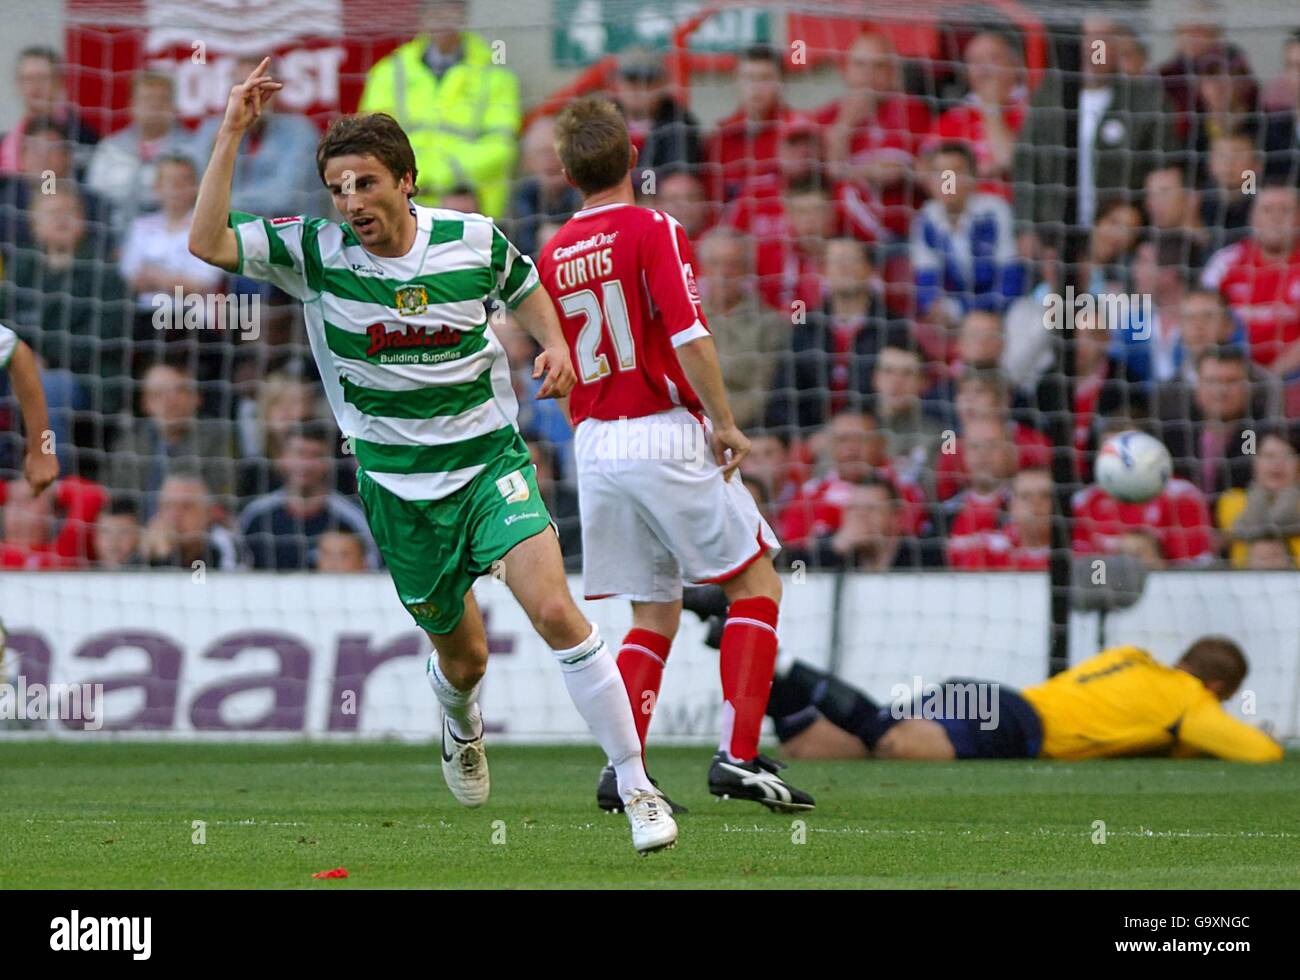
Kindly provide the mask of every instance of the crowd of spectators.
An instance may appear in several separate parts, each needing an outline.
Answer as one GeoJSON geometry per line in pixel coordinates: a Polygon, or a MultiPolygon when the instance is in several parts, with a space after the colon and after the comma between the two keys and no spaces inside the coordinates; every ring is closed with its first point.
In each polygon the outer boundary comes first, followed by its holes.
{"type": "MultiPolygon", "coordinates": [[[[704,127],[653,52],[634,50],[620,59],[607,93],[622,108],[639,155],[634,181],[644,204],[673,214],[695,242],[699,286],[737,419],[755,442],[741,475],[786,545],[785,560],[823,569],[1044,569],[1049,561],[1053,496],[1048,414],[1059,379],[1059,332],[1048,328],[1044,305],[1069,287],[1098,300],[1068,309],[1074,344],[1074,546],[1079,553],[1130,553],[1147,565],[1294,568],[1300,559],[1300,31],[1282,40],[1283,74],[1266,86],[1218,25],[1193,18],[1177,27],[1170,61],[1150,66],[1144,40],[1126,25],[1090,16],[1079,34],[1078,70],[1050,70],[1031,80],[1017,31],[986,26],[959,31],[959,65],[903,59],[887,31],[865,24],[843,53],[835,99],[808,112],[791,107],[799,81],[780,50],[758,45],[736,59],[736,111],[704,127]],[[1175,478],[1146,504],[1119,503],[1092,482],[1092,459],[1106,434],[1135,426],[1161,437],[1175,458],[1175,478]]],[[[58,53],[30,47],[14,67],[22,118],[0,141],[0,315],[39,355],[63,478],[35,498],[20,478],[0,483],[0,568],[176,567],[365,570],[379,561],[355,496],[355,464],[329,416],[294,304],[277,292],[193,260],[184,244],[217,120],[181,125],[171,76],[146,69],[134,74],[126,126],[100,139],[67,97],[58,53]],[[232,328],[239,297],[256,299],[262,315],[255,337],[232,328]],[[224,309],[188,301],[214,293],[233,299],[224,309]]],[[[420,34],[369,68],[360,109],[392,112],[410,132],[420,172],[418,202],[493,215],[522,250],[535,257],[582,200],[564,180],[545,115],[523,129],[518,80],[466,26],[462,0],[433,0],[420,34]]],[[[318,122],[281,108],[265,113],[242,144],[232,206],[265,216],[328,213],[314,167],[318,122]]],[[[509,355],[523,430],[571,569],[581,564],[571,433],[557,405],[534,400],[533,343],[502,310],[490,322],[509,355]]],[[[0,378],[0,474],[17,472],[20,443],[14,403],[0,378]]],[[[233,69],[245,74],[261,57],[251,50],[233,69]]]]}

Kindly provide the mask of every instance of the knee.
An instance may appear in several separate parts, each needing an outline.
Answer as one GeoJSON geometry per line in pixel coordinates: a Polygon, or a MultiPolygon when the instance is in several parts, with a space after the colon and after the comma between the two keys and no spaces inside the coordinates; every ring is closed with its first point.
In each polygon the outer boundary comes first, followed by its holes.
{"type": "Polygon", "coordinates": [[[728,600],[733,602],[739,599],[759,597],[769,598],[779,606],[782,596],[782,583],[771,561],[766,559],[760,559],[735,578],[723,584],[728,600]]]}
{"type": "Polygon", "coordinates": [[[446,679],[458,690],[464,691],[469,689],[479,682],[486,673],[488,651],[485,639],[481,644],[475,643],[466,646],[453,656],[439,655],[439,667],[446,679]]]}
{"type": "Polygon", "coordinates": [[[575,646],[587,638],[591,630],[591,625],[579,611],[567,592],[549,596],[541,600],[534,609],[532,619],[534,627],[546,642],[554,648],[567,648],[575,646]]]}

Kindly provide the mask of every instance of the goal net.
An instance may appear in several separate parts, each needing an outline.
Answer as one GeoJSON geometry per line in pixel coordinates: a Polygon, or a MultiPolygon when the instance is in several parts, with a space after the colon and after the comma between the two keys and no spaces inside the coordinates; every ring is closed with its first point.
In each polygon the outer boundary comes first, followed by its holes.
{"type": "MultiPolygon", "coordinates": [[[[419,204],[486,213],[532,258],[581,204],[551,146],[553,116],[573,97],[602,93],[621,105],[639,154],[632,180],[640,203],[672,214],[694,242],[694,270],[736,418],[754,442],[741,475],[783,542],[782,656],[829,668],[881,698],[904,686],[972,676],[1025,687],[1108,646],[1135,643],[1167,662],[1208,632],[1238,640],[1253,668],[1231,709],[1287,738],[1300,735],[1300,202],[1300,16],[1284,0],[1086,4],[1012,0],[755,4],[628,0],[434,0],[72,0],[17,14],[0,42],[0,322],[39,356],[49,429],[27,433],[12,382],[0,374],[0,609],[10,710],[0,730],[201,736],[424,737],[437,731],[436,705],[420,676],[431,646],[399,602],[357,500],[357,461],[331,415],[298,300],[269,285],[207,266],[187,253],[187,226],[230,87],[266,55],[284,87],[239,152],[231,206],[248,215],[340,219],[317,173],[316,140],[337,115],[389,111],[413,138],[419,204]],[[1158,438],[1172,455],[1172,477],[1154,498],[1126,504],[1097,483],[1097,456],[1108,435],[1135,428],[1158,438]],[[102,712],[93,719],[19,717],[25,688],[102,684],[102,712]],[[24,480],[24,456],[36,444],[59,458],[60,480],[36,498],[24,480]]],[[[560,740],[584,735],[550,655],[500,581],[489,574],[476,585],[492,652],[483,701],[489,727],[509,739],[560,740]]],[[[535,345],[501,306],[489,309],[489,328],[508,353],[521,430],[580,596],[581,543],[572,435],[558,405],[536,400],[535,345]]],[[[707,621],[685,614],[651,737],[710,740],[718,728],[718,670],[707,621]]],[[[402,323],[418,302],[399,288],[380,336],[417,346],[438,338],[402,323]]],[[[626,602],[581,603],[615,643],[631,623],[626,602]]],[[[355,334],[349,357],[374,360],[379,342],[355,334]]]]}

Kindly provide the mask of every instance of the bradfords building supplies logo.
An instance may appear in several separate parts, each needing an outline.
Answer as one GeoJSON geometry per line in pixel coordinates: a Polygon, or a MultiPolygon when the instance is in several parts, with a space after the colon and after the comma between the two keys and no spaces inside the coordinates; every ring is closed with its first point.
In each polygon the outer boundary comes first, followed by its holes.
{"type": "Polygon", "coordinates": [[[446,325],[436,329],[422,326],[408,326],[390,330],[386,323],[376,323],[367,328],[368,346],[366,352],[367,359],[383,364],[402,363],[432,363],[458,358],[462,353],[453,349],[460,343],[463,333],[446,325]]]}

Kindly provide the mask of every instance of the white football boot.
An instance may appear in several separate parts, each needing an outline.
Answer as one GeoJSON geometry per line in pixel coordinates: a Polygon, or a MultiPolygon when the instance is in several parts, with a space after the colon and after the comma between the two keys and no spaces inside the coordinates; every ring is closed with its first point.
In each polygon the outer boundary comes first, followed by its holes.
{"type": "Polygon", "coordinates": [[[675,844],[678,834],[678,828],[671,814],[669,805],[663,797],[647,791],[639,791],[623,804],[631,827],[633,843],[637,851],[644,854],[671,847],[675,844]]]}
{"type": "Polygon", "coordinates": [[[489,773],[482,733],[478,738],[470,740],[459,739],[451,731],[445,715],[443,719],[441,754],[443,774],[448,787],[458,802],[467,807],[479,807],[488,800],[490,789],[489,773]]]}

